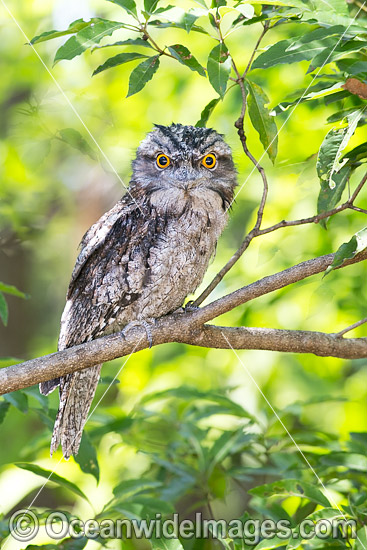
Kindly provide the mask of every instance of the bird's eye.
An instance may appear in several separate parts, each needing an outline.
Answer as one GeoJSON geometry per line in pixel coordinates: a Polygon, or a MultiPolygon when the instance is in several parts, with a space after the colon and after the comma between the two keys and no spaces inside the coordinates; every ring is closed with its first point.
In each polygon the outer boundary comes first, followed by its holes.
{"type": "Polygon", "coordinates": [[[208,153],[202,160],[202,164],[205,168],[209,169],[213,169],[216,165],[217,161],[216,156],[212,153],[208,153]]]}
{"type": "Polygon", "coordinates": [[[157,156],[156,161],[157,166],[161,169],[167,168],[170,164],[170,158],[166,155],[162,153],[157,156]]]}

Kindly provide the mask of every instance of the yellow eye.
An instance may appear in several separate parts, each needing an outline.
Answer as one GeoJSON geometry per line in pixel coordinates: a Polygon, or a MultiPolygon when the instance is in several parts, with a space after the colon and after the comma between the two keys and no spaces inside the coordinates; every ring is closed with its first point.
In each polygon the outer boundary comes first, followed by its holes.
{"type": "Polygon", "coordinates": [[[216,165],[217,160],[215,155],[213,153],[209,153],[203,158],[202,163],[203,166],[208,169],[213,169],[216,165]]]}
{"type": "Polygon", "coordinates": [[[157,156],[156,161],[157,166],[161,169],[167,168],[170,164],[170,158],[166,155],[162,153],[157,156]]]}

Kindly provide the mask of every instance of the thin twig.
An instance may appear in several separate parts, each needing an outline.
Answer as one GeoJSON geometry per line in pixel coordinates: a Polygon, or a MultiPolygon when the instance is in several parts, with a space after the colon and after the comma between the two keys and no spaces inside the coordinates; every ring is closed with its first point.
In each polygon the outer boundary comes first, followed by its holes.
{"type": "MultiPolygon", "coordinates": [[[[251,231],[247,234],[240,247],[228,262],[219,272],[198,298],[193,302],[193,306],[198,307],[209,295],[220,282],[228,271],[232,268],[248,247],[253,238],[257,236],[260,230],[261,225],[268,193],[268,183],[265,171],[252,154],[248,148],[247,143],[247,138],[244,129],[244,121],[247,104],[247,96],[244,81],[244,76],[241,75],[233,58],[232,59],[232,65],[237,78],[236,82],[240,87],[242,98],[241,112],[239,117],[235,123],[244,153],[252,162],[260,174],[263,182],[263,192],[258,210],[255,224],[251,231]]],[[[245,76],[248,71],[258,47],[267,29],[263,31],[255,46],[254,50],[244,74],[245,76]]],[[[218,32],[221,34],[219,22],[217,22],[218,32]]]]}
{"type": "MultiPolygon", "coordinates": [[[[198,298],[193,303],[194,307],[200,305],[210,294],[239,259],[248,247],[253,238],[270,233],[282,228],[317,223],[338,213],[347,209],[352,209],[367,214],[366,210],[355,207],[353,203],[356,199],[367,180],[367,173],[366,173],[351,196],[346,202],[331,210],[306,218],[288,221],[284,220],[266,228],[262,229],[256,226],[248,233],[238,249],[226,264],[217,274],[198,298]]],[[[257,217],[257,223],[262,216],[261,207],[262,203],[265,204],[265,200],[261,202],[257,217]]]]}
{"type": "Polygon", "coordinates": [[[367,317],[347,327],[341,331],[335,334],[335,338],[336,337],[340,338],[341,337],[348,332],[366,323],[367,323],[367,317]]]}

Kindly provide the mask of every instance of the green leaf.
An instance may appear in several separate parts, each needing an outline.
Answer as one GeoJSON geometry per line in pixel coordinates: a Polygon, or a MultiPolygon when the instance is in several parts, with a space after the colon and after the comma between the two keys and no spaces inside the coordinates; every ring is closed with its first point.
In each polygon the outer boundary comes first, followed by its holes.
{"type": "Polygon", "coordinates": [[[160,62],[159,59],[159,55],[156,55],[147,59],[137,66],[132,72],[130,76],[129,83],[129,88],[127,96],[128,97],[135,94],[144,88],[147,82],[151,80],[156,71],[158,70],[160,62]]]}
{"type": "Polygon", "coordinates": [[[6,294],[14,295],[14,296],[26,299],[30,298],[29,297],[29,295],[18,290],[15,286],[11,285],[8,285],[4,283],[0,282],[0,292],[2,292],[6,294]]]}
{"type": "Polygon", "coordinates": [[[148,41],[140,38],[136,38],[138,39],[127,39],[122,41],[118,41],[110,44],[98,45],[93,48],[93,52],[96,49],[100,49],[117,46],[137,46],[146,47],[152,49],[153,49],[151,45],[150,45],[148,41]]]}
{"type": "Polygon", "coordinates": [[[366,550],[367,546],[367,526],[365,525],[357,531],[356,535],[357,535],[354,547],[354,550],[366,550]]]}
{"type": "Polygon", "coordinates": [[[288,543],[289,539],[282,537],[274,536],[273,535],[271,539],[266,539],[262,540],[259,544],[254,547],[254,550],[269,550],[283,546],[281,547],[283,547],[288,543]]]}
{"type": "Polygon", "coordinates": [[[318,68],[322,67],[339,59],[350,53],[357,52],[367,47],[367,42],[363,42],[359,40],[351,40],[347,42],[342,42],[331,48],[331,45],[323,49],[319,52],[316,55],[312,60],[306,74],[308,74],[318,68]]]}
{"type": "Polygon", "coordinates": [[[10,393],[4,394],[3,397],[6,401],[15,407],[23,413],[27,413],[28,411],[28,400],[27,396],[21,391],[19,390],[10,393]]]}
{"type": "Polygon", "coordinates": [[[263,90],[255,83],[247,79],[246,84],[248,92],[248,104],[249,114],[252,124],[258,133],[262,144],[270,159],[274,164],[277,153],[278,141],[277,132],[277,128],[274,117],[269,114],[269,110],[265,107],[269,104],[269,99],[263,90]]]}
{"type": "Polygon", "coordinates": [[[134,0],[107,0],[118,5],[124,9],[129,13],[136,16],[137,14],[136,8],[136,4],[134,0]]]}
{"type": "Polygon", "coordinates": [[[60,138],[67,143],[72,147],[78,150],[82,153],[88,156],[94,160],[97,160],[97,155],[88,143],[82,136],[78,131],[72,128],[66,128],[58,131],[60,138]]]}
{"type": "Polygon", "coordinates": [[[332,82],[321,82],[322,86],[318,85],[312,87],[303,91],[299,92],[301,95],[295,99],[291,101],[286,101],[279,104],[270,111],[271,116],[277,116],[282,113],[286,111],[291,107],[307,101],[320,99],[332,94],[338,91],[342,90],[342,86],[345,82],[338,82],[333,84],[332,82]],[[314,89],[317,91],[312,91],[314,89]]]}
{"type": "Polygon", "coordinates": [[[125,25],[123,23],[105,20],[99,20],[98,22],[86,27],[75,35],[71,37],[57,50],[54,61],[56,63],[61,60],[70,60],[86,51],[86,50],[99,43],[101,39],[112,34],[116,30],[121,28],[125,25]]]}
{"type": "Polygon", "coordinates": [[[85,22],[82,18],[75,21],[70,24],[67,30],[61,31],[54,30],[48,31],[34,37],[30,42],[30,44],[33,44],[53,39],[54,38],[76,33],[95,22],[99,21],[99,18],[94,18],[89,21],[85,22]]]}
{"type": "Polygon", "coordinates": [[[123,52],[112,57],[108,59],[93,72],[93,76],[107,69],[132,61],[136,59],[147,58],[148,56],[135,52],[123,52]]]}
{"type": "Polygon", "coordinates": [[[367,246],[367,227],[361,230],[354,235],[348,242],[342,244],[337,251],[335,255],[334,259],[332,263],[325,272],[325,276],[331,271],[337,267],[341,266],[346,259],[352,259],[355,255],[364,250],[367,246]]]}
{"type": "Polygon", "coordinates": [[[157,6],[160,0],[144,0],[144,10],[149,13],[153,13],[157,8],[157,6]]]}
{"type": "Polygon", "coordinates": [[[367,159],[367,142],[365,142],[356,147],[349,151],[344,155],[348,160],[351,163],[357,163],[363,160],[363,159],[367,159]]]}
{"type": "Polygon", "coordinates": [[[189,33],[193,27],[195,23],[195,21],[200,17],[194,13],[189,11],[190,12],[186,12],[181,20],[181,24],[185,27],[186,32],[189,33]]]}
{"type": "Polygon", "coordinates": [[[249,490],[250,494],[266,498],[273,496],[289,497],[293,496],[307,499],[320,505],[326,507],[330,507],[330,504],[328,500],[319,489],[312,484],[294,479],[289,479],[285,480],[282,480],[260,486],[249,490]]]}
{"type": "MultiPolygon", "coordinates": [[[[328,523],[331,523],[339,518],[345,518],[345,514],[339,510],[328,507],[317,511],[307,516],[307,522],[312,522],[315,524],[323,520],[328,520],[328,523]]],[[[287,546],[287,550],[293,550],[299,547],[305,539],[309,542],[313,540],[313,539],[317,541],[316,537],[308,538],[304,537],[305,532],[304,528],[306,524],[304,524],[302,529],[298,526],[292,530],[292,535],[290,541],[287,546]]],[[[307,525],[308,529],[310,529],[311,525],[307,525]]]]}
{"type": "Polygon", "coordinates": [[[134,495],[142,493],[162,486],[162,482],[146,479],[132,479],[128,480],[125,480],[119,483],[113,490],[114,495],[119,498],[120,501],[126,498],[130,498],[134,495]]]}
{"type": "MultiPolygon", "coordinates": [[[[318,214],[326,212],[334,208],[339,202],[341,198],[351,172],[351,168],[348,166],[344,166],[338,173],[334,174],[333,179],[335,187],[331,189],[327,180],[320,180],[321,189],[318,197],[317,208],[317,212],[318,214]]],[[[320,223],[326,229],[326,219],[320,220],[320,223]]]]}
{"type": "Polygon", "coordinates": [[[227,47],[222,42],[212,49],[209,55],[207,67],[209,81],[217,93],[223,98],[227,85],[231,70],[231,59],[227,47]]]}
{"type": "Polygon", "coordinates": [[[205,70],[191,53],[188,48],[180,44],[176,44],[168,47],[169,52],[182,64],[186,66],[192,70],[198,72],[202,76],[206,76],[205,70]]]}
{"type": "Polygon", "coordinates": [[[8,318],[8,306],[4,296],[0,291],[0,317],[4,325],[7,326],[8,318]]]}
{"type": "Polygon", "coordinates": [[[257,57],[252,65],[252,69],[264,69],[281,64],[290,63],[313,59],[318,54],[324,51],[326,47],[332,48],[337,44],[340,39],[340,35],[345,29],[340,26],[333,26],[329,28],[320,28],[304,34],[299,40],[289,39],[280,41],[270,47],[264,52],[257,57]]]}
{"type": "Polygon", "coordinates": [[[10,403],[3,400],[4,401],[0,401],[0,424],[4,421],[5,417],[10,406],[10,403]]]}
{"type": "MultiPolygon", "coordinates": [[[[332,453],[325,455],[321,457],[321,462],[329,466],[343,466],[349,469],[358,471],[367,472],[367,456],[360,454],[355,453],[339,452],[332,452],[332,453]]],[[[367,227],[363,230],[364,232],[364,248],[367,248],[367,227]]]]}
{"type": "Polygon", "coordinates": [[[15,466],[20,468],[31,472],[46,479],[51,481],[56,484],[69,490],[89,502],[89,501],[85,494],[81,490],[78,486],[66,479],[51,471],[42,468],[35,464],[19,462],[15,462],[15,466]]]}
{"type": "Polygon", "coordinates": [[[343,151],[354,133],[362,114],[362,110],[358,110],[348,116],[348,124],[342,128],[334,128],[330,130],[322,143],[318,154],[317,165],[317,172],[321,183],[329,185],[330,189],[334,189],[336,187],[337,183],[335,176],[345,165],[348,159],[344,158],[340,162],[343,151]]]}
{"type": "Polygon", "coordinates": [[[99,482],[99,466],[96,453],[96,449],[92,444],[86,432],[84,430],[82,437],[81,444],[78,453],[74,458],[79,465],[81,470],[85,473],[90,474],[96,479],[97,483],[99,482]]]}
{"type": "Polygon", "coordinates": [[[216,98],[212,100],[205,106],[205,107],[201,113],[201,116],[199,120],[196,124],[195,126],[198,127],[206,127],[209,118],[220,100],[220,98],[216,98]]]}
{"type": "Polygon", "coordinates": [[[153,535],[150,539],[152,550],[184,550],[184,548],[178,538],[170,538],[168,539],[163,537],[157,538],[156,539],[153,535]]]}
{"type": "Polygon", "coordinates": [[[304,3],[300,0],[271,0],[267,1],[263,0],[242,0],[240,4],[264,5],[265,4],[271,6],[295,7],[305,11],[311,11],[309,7],[304,3]]]}

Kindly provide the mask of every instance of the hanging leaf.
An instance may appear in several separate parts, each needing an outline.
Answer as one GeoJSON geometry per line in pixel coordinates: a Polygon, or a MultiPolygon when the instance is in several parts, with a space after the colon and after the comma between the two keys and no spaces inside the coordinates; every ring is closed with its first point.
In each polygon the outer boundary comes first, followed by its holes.
{"type": "Polygon", "coordinates": [[[23,413],[27,413],[28,411],[28,399],[26,395],[22,391],[18,390],[7,394],[4,394],[3,397],[6,401],[15,407],[23,413]]]}
{"type": "Polygon", "coordinates": [[[60,138],[67,143],[72,147],[78,150],[82,153],[88,156],[94,160],[97,160],[97,155],[88,143],[78,131],[72,128],[66,128],[58,131],[60,138]]]}
{"type": "Polygon", "coordinates": [[[206,127],[209,118],[214,110],[216,106],[219,102],[221,98],[216,98],[212,100],[205,106],[205,107],[201,113],[201,116],[199,120],[196,124],[195,126],[198,127],[206,127]]]}
{"type": "Polygon", "coordinates": [[[144,10],[149,13],[153,13],[155,11],[160,0],[144,0],[144,10]]]}
{"type": "Polygon", "coordinates": [[[130,14],[137,16],[136,5],[135,1],[133,0],[107,0],[118,5],[124,9],[130,14]]]}
{"type": "Polygon", "coordinates": [[[4,296],[0,291],[0,317],[4,325],[7,326],[8,318],[8,306],[4,296]]]}
{"type": "Polygon", "coordinates": [[[146,479],[130,479],[120,482],[113,490],[113,494],[118,497],[119,501],[130,498],[135,495],[145,493],[150,490],[156,489],[162,486],[162,482],[146,479]]]}
{"type": "Polygon", "coordinates": [[[281,64],[285,64],[297,62],[305,60],[311,60],[318,54],[324,51],[326,47],[332,48],[337,44],[340,39],[340,35],[345,29],[340,26],[333,26],[329,28],[319,28],[311,32],[304,34],[300,39],[296,40],[292,39],[282,40],[271,46],[264,52],[257,57],[252,65],[252,69],[264,69],[281,64]]]}
{"type": "Polygon", "coordinates": [[[129,88],[127,96],[128,97],[135,94],[145,87],[147,82],[151,80],[156,71],[158,70],[160,61],[159,60],[159,54],[148,59],[137,66],[132,72],[130,76],[129,83],[129,88]]]}
{"type": "Polygon", "coordinates": [[[81,470],[85,473],[90,474],[96,479],[97,483],[99,482],[99,466],[96,453],[96,449],[92,444],[86,432],[84,430],[82,437],[81,444],[77,455],[74,457],[76,462],[79,464],[81,470]]]}
{"type": "Polygon", "coordinates": [[[66,479],[51,471],[42,468],[35,464],[19,462],[15,462],[15,466],[22,469],[29,471],[50,481],[73,492],[75,494],[81,497],[89,502],[89,501],[85,494],[80,490],[78,486],[66,479]]]}
{"type": "Polygon", "coordinates": [[[70,38],[57,50],[54,61],[56,63],[61,60],[70,60],[81,54],[88,49],[97,44],[106,36],[110,35],[116,30],[124,27],[123,23],[105,20],[101,20],[86,27],[70,38]]]}
{"type": "MultiPolygon", "coordinates": [[[[318,197],[317,208],[317,212],[318,214],[326,212],[334,208],[339,202],[342,196],[342,194],[345,188],[351,172],[351,166],[344,166],[340,171],[333,176],[333,181],[335,184],[335,188],[330,188],[328,180],[320,180],[321,189],[318,197]]],[[[319,223],[326,229],[326,225],[327,219],[322,219],[319,223]]]]}
{"type": "Polygon", "coordinates": [[[91,25],[93,23],[97,22],[101,20],[100,18],[94,18],[89,21],[84,21],[83,19],[79,19],[71,23],[67,29],[63,31],[59,31],[55,30],[47,31],[41,34],[34,37],[30,42],[30,44],[38,43],[67,35],[76,33],[80,31],[86,27],[91,25]]]}
{"type": "Polygon", "coordinates": [[[92,77],[107,69],[121,65],[136,59],[147,58],[148,56],[135,52],[124,52],[110,58],[101,65],[93,72],[92,77]]]}
{"type": "Polygon", "coordinates": [[[348,124],[343,128],[334,128],[329,131],[321,145],[318,155],[317,164],[317,172],[321,183],[327,184],[331,190],[335,188],[338,182],[336,181],[335,176],[343,167],[347,162],[346,158],[341,159],[342,154],[350,139],[354,133],[357,126],[358,122],[362,115],[362,110],[358,110],[348,116],[348,124]]]}
{"type": "Polygon", "coordinates": [[[4,421],[6,414],[11,404],[5,401],[0,401],[0,424],[4,421]]]}
{"type": "Polygon", "coordinates": [[[18,290],[15,286],[6,284],[1,282],[0,283],[0,292],[1,292],[25,299],[29,299],[29,295],[25,293],[18,290]]]}
{"type": "Polygon", "coordinates": [[[182,64],[186,66],[192,70],[198,72],[202,76],[206,76],[205,70],[191,53],[186,47],[180,44],[176,44],[168,47],[169,52],[182,64]]]}
{"type": "Polygon", "coordinates": [[[146,40],[139,38],[135,39],[127,39],[122,41],[118,41],[110,44],[98,45],[95,46],[92,50],[107,48],[117,46],[137,46],[146,47],[152,49],[153,49],[149,42],[146,40]]]}
{"type": "Polygon", "coordinates": [[[319,489],[312,484],[295,479],[286,479],[263,485],[257,487],[249,490],[250,494],[266,498],[273,496],[280,496],[284,498],[292,496],[303,498],[305,498],[322,506],[326,507],[330,507],[330,504],[328,500],[319,489]]]}
{"type": "Polygon", "coordinates": [[[300,92],[300,96],[292,101],[286,101],[279,104],[270,111],[271,116],[277,116],[282,113],[286,111],[291,107],[302,103],[307,101],[320,99],[337,92],[342,89],[343,82],[338,82],[334,84],[331,82],[322,82],[317,85],[309,88],[300,92]]]}
{"type": "Polygon", "coordinates": [[[153,535],[150,539],[152,550],[184,550],[184,548],[178,538],[166,538],[162,537],[156,538],[153,535]]]}
{"type": "Polygon", "coordinates": [[[212,49],[209,55],[207,67],[209,81],[217,93],[223,98],[227,85],[231,70],[231,59],[227,47],[222,42],[212,49]]]}
{"type": "Polygon", "coordinates": [[[337,251],[335,255],[334,259],[332,263],[325,272],[325,276],[331,271],[338,267],[342,265],[346,260],[351,259],[357,254],[367,248],[367,227],[358,232],[347,242],[342,244],[337,251]]]}
{"type": "Polygon", "coordinates": [[[270,115],[269,111],[266,106],[270,102],[264,91],[255,83],[249,80],[246,81],[246,86],[248,93],[248,103],[249,115],[253,126],[259,134],[261,142],[271,161],[274,163],[277,153],[278,140],[277,133],[277,128],[274,117],[270,115]]]}

